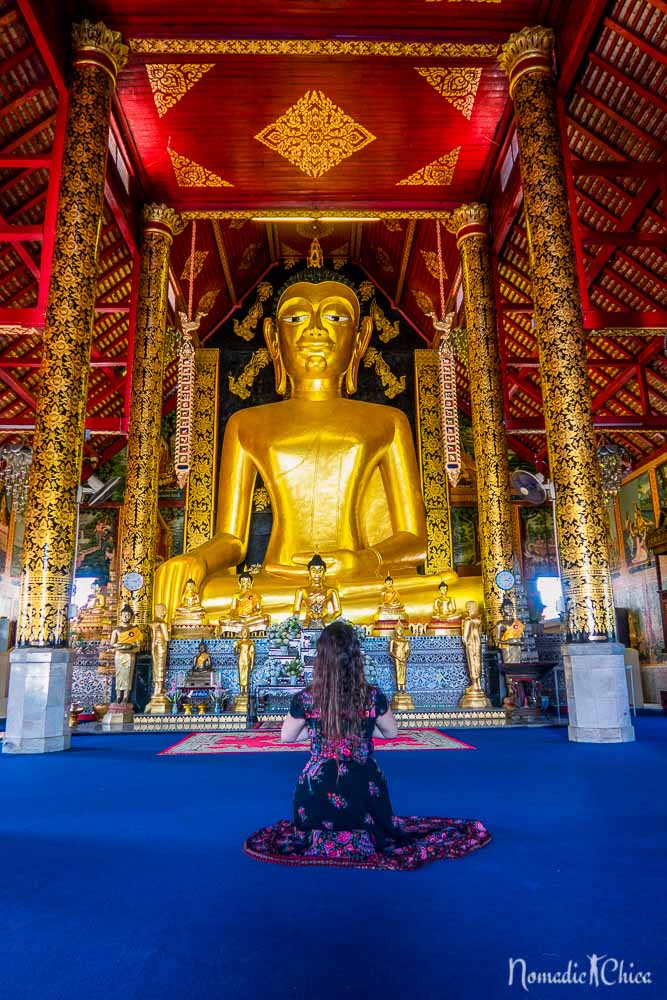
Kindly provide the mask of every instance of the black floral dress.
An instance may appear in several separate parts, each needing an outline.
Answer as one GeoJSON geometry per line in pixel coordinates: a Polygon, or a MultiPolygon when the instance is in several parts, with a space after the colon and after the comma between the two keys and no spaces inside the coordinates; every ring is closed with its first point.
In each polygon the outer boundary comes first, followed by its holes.
{"type": "Polygon", "coordinates": [[[322,734],[320,718],[309,689],[297,693],[292,700],[289,713],[295,718],[305,719],[310,732],[311,756],[298,779],[294,795],[294,821],[281,820],[252,834],[243,845],[244,852],[255,859],[285,864],[312,864],[400,870],[413,870],[428,861],[462,857],[489,842],[490,835],[481,822],[474,820],[394,815],[385,778],[375,759],[372,735],[376,719],[388,710],[388,702],[381,690],[374,686],[369,689],[367,706],[360,721],[360,735],[354,738],[328,739],[322,734]]]}

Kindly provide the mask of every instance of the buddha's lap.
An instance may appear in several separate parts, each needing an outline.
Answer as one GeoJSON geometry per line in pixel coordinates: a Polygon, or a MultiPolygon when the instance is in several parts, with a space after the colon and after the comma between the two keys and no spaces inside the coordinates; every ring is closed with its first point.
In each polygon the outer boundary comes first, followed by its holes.
{"type": "MultiPolygon", "coordinates": [[[[481,579],[477,577],[458,578],[453,571],[435,575],[412,574],[403,576],[394,575],[395,582],[408,616],[426,621],[432,618],[434,593],[443,578],[448,582],[452,594],[461,608],[467,600],[483,601],[481,579]]],[[[324,585],[338,590],[342,608],[342,616],[357,621],[371,621],[376,617],[383,583],[378,577],[339,582],[327,579],[324,585]]],[[[254,592],[262,598],[261,612],[277,616],[286,616],[292,613],[295,593],[300,585],[260,572],[254,578],[254,592]]],[[[232,598],[239,588],[235,576],[224,573],[211,574],[204,582],[201,591],[201,602],[208,615],[229,614],[232,598]]]]}

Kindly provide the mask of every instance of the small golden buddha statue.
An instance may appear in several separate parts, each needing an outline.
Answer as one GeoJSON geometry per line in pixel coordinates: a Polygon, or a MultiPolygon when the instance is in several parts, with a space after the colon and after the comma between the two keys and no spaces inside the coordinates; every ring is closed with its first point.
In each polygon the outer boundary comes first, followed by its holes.
{"type": "Polygon", "coordinates": [[[112,624],[107,607],[106,597],[97,581],[95,580],[85,605],[81,608],[72,627],[72,633],[75,638],[86,641],[99,641],[109,635],[112,624]]]}
{"type": "Polygon", "coordinates": [[[309,586],[297,589],[295,593],[292,613],[302,621],[305,628],[322,628],[341,616],[340,598],[336,588],[326,585],[326,565],[321,556],[315,554],[308,563],[309,586]]]}
{"type": "Polygon", "coordinates": [[[448,585],[445,580],[441,580],[438,587],[438,596],[434,599],[432,616],[426,628],[426,635],[436,635],[461,634],[462,616],[457,612],[455,600],[448,596],[448,585]]]}
{"type": "Polygon", "coordinates": [[[249,709],[249,685],[255,659],[255,643],[250,637],[250,632],[247,626],[243,626],[239,639],[234,642],[233,651],[237,658],[237,664],[240,692],[234,702],[234,711],[247,713],[249,709]]]}
{"type": "Polygon", "coordinates": [[[229,614],[220,619],[220,630],[222,634],[240,634],[243,628],[247,628],[251,633],[264,632],[270,624],[271,616],[262,612],[262,597],[253,590],[253,578],[250,572],[244,571],[238,576],[238,591],[233,595],[229,614]]]}
{"type": "Polygon", "coordinates": [[[482,659],[482,644],[481,640],[482,626],[478,603],[470,600],[466,605],[467,616],[463,624],[462,639],[465,650],[470,682],[459,702],[459,708],[487,708],[492,705],[481,685],[482,659]]]}
{"type": "Polygon", "coordinates": [[[411,648],[409,640],[405,634],[403,624],[399,621],[395,626],[393,635],[389,643],[389,653],[394,665],[396,681],[396,692],[392,700],[392,708],[399,710],[414,710],[414,703],[412,697],[407,691],[407,669],[411,648]]]}
{"type": "Polygon", "coordinates": [[[179,606],[175,609],[172,632],[172,638],[196,638],[202,636],[210,636],[213,632],[212,628],[207,624],[205,612],[200,600],[197,584],[193,578],[188,578],[183,588],[179,606]]]}
{"type": "MultiPolygon", "coordinates": [[[[352,285],[335,273],[313,269],[293,276],[278,297],[275,316],[264,319],[263,334],[274,367],[277,395],[288,397],[279,402],[242,408],[227,420],[222,447],[215,536],[207,543],[160,566],[155,574],[154,601],[166,604],[171,619],[187,579],[192,578],[200,591],[203,610],[220,620],[227,612],[238,583],[230,571],[246,558],[253,491],[259,473],[272,499],[273,524],[261,571],[253,582],[262,595],[262,609],[278,619],[292,612],[294,589],[309,586],[308,564],[315,551],[321,555],[351,621],[372,622],[377,610],[378,583],[389,570],[396,579],[407,613],[416,620],[429,619],[438,579],[418,573],[426,554],[426,519],[411,426],[403,413],[395,407],[355,400],[358,370],[373,331],[372,319],[361,314],[361,302],[352,285]]],[[[465,580],[466,596],[482,592],[479,580],[465,580]]],[[[454,585],[458,577],[450,570],[443,577],[454,585]]]]}
{"type": "Polygon", "coordinates": [[[522,657],[523,636],[525,629],[524,624],[516,618],[512,600],[507,597],[502,600],[501,608],[502,618],[497,624],[495,630],[495,638],[502,657],[503,664],[514,664],[521,663],[522,657]]]}
{"type": "Polygon", "coordinates": [[[378,607],[373,626],[373,635],[385,635],[389,632],[393,632],[397,621],[407,626],[409,619],[398,591],[394,585],[394,581],[391,575],[386,575],[380,598],[380,603],[378,607]]]}
{"type": "Polygon", "coordinates": [[[170,711],[172,704],[164,689],[166,672],[169,636],[169,629],[165,620],[166,608],[158,603],[154,610],[154,616],[151,626],[151,648],[153,689],[151,698],[145,709],[145,714],[165,714],[170,711]]]}

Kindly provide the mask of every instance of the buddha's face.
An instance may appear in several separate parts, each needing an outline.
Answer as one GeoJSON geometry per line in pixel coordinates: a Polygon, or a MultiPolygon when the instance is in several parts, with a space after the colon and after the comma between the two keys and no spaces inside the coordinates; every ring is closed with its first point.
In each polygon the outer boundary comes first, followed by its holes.
{"type": "Polygon", "coordinates": [[[324,579],[326,571],[326,567],[321,564],[313,564],[308,567],[309,576],[312,582],[317,585],[321,584],[324,579]]]}
{"type": "Polygon", "coordinates": [[[125,625],[129,625],[132,620],[132,611],[129,609],[122,609],[120,615],[120,620],[121,624],[125,625]]]}
{"type": "Polygon", "coordinates": [[[372,328],[371,320],[364,319],[359,330],[360,309],[359,300],[351,288],[337,281],[325,281],[314,283],[303,281],[290,286],[283,294],[278,304],[275,325],[271,319],[265,321],[265,337],[275,363],[278,354],[293,386],[319,379],[340,385],[345,374],[358,362],[365,351],[372,328]]]}
{"type": "Polygon", "coordinates": [[[238,581],[240,590],[244,593],[248,592],[252,588],[253,584],[252,578],[248,576],[240,576],[238,581]]]}
{"type": "Polygon", "coordinates": [[[350,363],[359,319],[359,303],[352,290],[345,285],[327,281],[316,284],[301,282],[290,287],[284,294],[278,306],[277,321],[281,351],[288,374],[293,377],[303,374],[343,375],[350,363]]]}
{"type": "Polygon", "coordinates": [[[472,617],[476,616],[478,613],[478,603],[474,601],[470,601],[466,603],[466,608],[469,616],[472,617]]]}
{"type": "Polygon", "coordinates": [[[188,579],[185,585],[184,590],[184,595],[188,597],[194,596],[197,592],[196,585],[193,579],[188,579]]]}
{"type": "Polygon", "coordinates": [[[439,584],[439,588],[438,588],[440,593],[443,598],[447,596],[448,586],[446,583],[443,582],[439,584]]]}
{"type": "Polygon", "coordinates": [[[385,578],[385,587],[388,589],[393,588],[393,579],[390,575],[385,578]]]}
{"type": "Polygon", "coordinates": [[[166,614],[166,606],[163,604],[156,604],[154,611],[155,620],[159,621],[163,620],[166,614]]]}

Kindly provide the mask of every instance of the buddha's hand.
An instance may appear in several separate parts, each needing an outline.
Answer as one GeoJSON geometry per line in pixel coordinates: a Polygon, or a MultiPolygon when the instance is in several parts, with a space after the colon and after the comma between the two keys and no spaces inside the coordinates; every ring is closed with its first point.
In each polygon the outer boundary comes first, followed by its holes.
{"type": "MultiPolygon", "coordinates": [[[[326,565],[327,576],[342,579],[366,578],[378,575],[381,564],[380,556],[375,550],[369,549],[355,551],[343,548],[319,552],[326,565]]],[[[307,565],[314,555],[313,551],[295,553],[292,557],[294,563],[301,565],[307,565]]]]}

